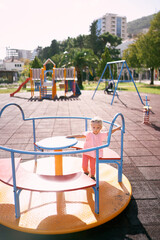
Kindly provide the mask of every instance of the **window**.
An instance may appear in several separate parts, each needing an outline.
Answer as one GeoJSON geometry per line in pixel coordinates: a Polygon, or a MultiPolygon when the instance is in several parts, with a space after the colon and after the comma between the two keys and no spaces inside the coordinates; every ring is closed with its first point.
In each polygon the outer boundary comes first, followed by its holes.
{"type": "Polygon", "coordinates": [[[117,36],[120,37],[121,37],[121,18],[119,17],[117,17],[117,36]]]}
{"type": "Polygon", "coordinates": [[[23,65],[19,64],[15,64],[15,67],[21,67],[23,65]]]}

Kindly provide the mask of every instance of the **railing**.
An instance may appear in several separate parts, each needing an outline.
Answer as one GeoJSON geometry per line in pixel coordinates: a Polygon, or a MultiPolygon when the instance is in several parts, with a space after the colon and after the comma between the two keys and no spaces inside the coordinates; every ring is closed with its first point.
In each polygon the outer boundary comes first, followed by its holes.
{"type": "Polygon", "coordinates": [[[113,119],[112,122],[110,122],[103,120],[104,123],[109,124],[110,124],[110,126],[108,134],[107,143],[98,147],[94,147],[89,149],[72,150],[57,152],[46,152],[38,151],[35,145],[36,141],[36,132],[35,123],[37,120],[52,119],[78,119],[84,121],[85,125],[85,131],[89,130],[88,129],[88,123],[91,119],[92,118],[84,117],[59,116],[43,117],[37,117],[25,118],[25,115],[22,109],[19,105],[14,103],[11,103],[6,105],[1,109],[0,113],[0,117],[1,117],[5,109],[9,107],[9,106],[13,106],[17,107],[20,111],[22,116],[23,121],[32,121],[33,127],[34,150],[35,151],[28,151],[16,149],[9,148],[4,146],[0,146],[0,149],[5,151],[10,152],[11,156],[12,165],[12,169],[13,185],[14,189],[15,207],[16,217],[19,217],[20,213],[19,206],[19,195],[21,191],[20,189],[17,189],[16,184],[15,158],[15,153],[35,156],[35,161],[37,158],[37,156],[42,156],[63,155],[67,155],[78,154],[92,151],[96,151],[96,185],[97,186],[93,187],[95,194],[95,212],[99,214],[99,163],[103,163],[107,161],[100,161],[99,156],[99,150],[103,148],[109,147],[111,139],[111,135],[113,127],[118,125],[115,123],[117,119],[118,118],[120,117],[122,122],[121,127],[121,153],[120,160],[118,161],[110,159],[106,162],[112,162],[117,164],[118,166],[119,173],[118,174],[118,181],[120,182],[122,181],[122,177],[123,155],[123,135],[125,131],[125,123],[123,115],[121,113],[117,113],[113,119]]]}

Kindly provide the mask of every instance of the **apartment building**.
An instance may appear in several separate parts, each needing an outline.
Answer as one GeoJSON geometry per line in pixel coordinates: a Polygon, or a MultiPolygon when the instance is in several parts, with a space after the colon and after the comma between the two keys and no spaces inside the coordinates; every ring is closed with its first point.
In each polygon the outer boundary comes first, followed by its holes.
{"type": "Polygon", "coordinates": [[[113,35],[115,35],[123,39],[124,41],[127,37],[127,20],[125,16],[120,16],[116,14],[108,13],[106,13],[102,18],[96,19],[98,20],[97,25],[99,35],[100,34],[104,34],[102,33],[108,32],[113,35]]]}
{"type": "Polygon", "coordinates": [[[31,61],[32,56],[32,52],[29,50],[18,49],[6,48],[6,59],[12,59],[10,58],[19,59],[17,60],[22,59],[30,59],[31,61]]]}

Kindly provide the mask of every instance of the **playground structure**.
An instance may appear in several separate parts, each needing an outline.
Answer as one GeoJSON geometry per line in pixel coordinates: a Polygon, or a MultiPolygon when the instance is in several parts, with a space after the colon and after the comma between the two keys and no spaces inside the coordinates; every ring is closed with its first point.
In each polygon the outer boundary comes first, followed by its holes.
{"type": "Polygon", "coordinates": [[[96,88],[93,94],[92,99],[93,99],[95,95],[99,85],[102,81],[106,81],[110,82],[108,84],[111,82],[113,83],[114,87],[113,98],[112,96],[111,105],[112,105],[114,100],[115,94],[118,97],[117,89],[120,82],[132,82],[134,85],[140,100],[143,105],[144,105],[144,103],[141,97],[137,87],[131,73],[127,64],[125,60],[118,60],[120,61],[107,62],[102,74],[99,80],[96,88]],[[117,66],[117,72],[118,80],[115,82],[113,75],[112,68],[113,64],[116,64],[117,66]],[[122,72],[124,68],[125,66],[127,71],[128,71],[128,76],[129,74],[128,80],[121,80],[122,72]],[[110,79],[103,79],[103,77],[108,67],[109,69],[110,79]],[[120,66],[121,64],[121,68],[120,66]]]}
{"type": "Polygon", "coordinates": [[[14,93],[10,94],[12,98],[16,92],[17,93],[30,79],[31,93],[31,98],[35,97],[34,96],[34,92],[39,90],[39,98],[40,100],[46,98],[54,99],[57,98],[57,82],[59,82],[60,86],[64,88],[64,96],[65,94],[65,97],[67,92],[71,91],[73,92],[73,96],[79,96],[81,93],[78,86],[76,82],[77,80],[76,72],[74,67],[66,68],[56,68],[55,64],[51,59],[47,59],[45,63],[43,64],[43,68],[31,68],[30,71],[30,78],[27,78],[19,87],[14,93]],[[49,63],[53,64],[53,68],[50,70],[46,70],[46,66],[48,62],[49,63]],[[46,75],[50,74],[51,75],[51,79],[47,79],[50,78],[46,75]]]}
{"type": "Polygon", "coordinates": [[[88,130],[88,122],[92,119],[85,117],[44,117],[26,118],[21,107],[14,103],[3,106],[0,112],[0,118],[7,107],[12,106],[17,107],[21,113],[23,121],[31,121],[33,124],[33,139],[34,151],[29,151],[13,149],[1,146],[0,149],[11,154],[10,159],[0,159],[0,166],[1,170],[0,175],[0,185],[5,193],[0,196],[0,206],[3,214],[0,217],[0,222],[5,225],[14,229],[27,232],[45,234],[61,234],[85,230],[97,226],[106,222],[117,216],[126,208],[130,201],[132,192],[130,184],[127,178],[122,174],[123,162],[123,135],[125,131],[125,124],[123,114],[117,113],[111,122],[103,120],[104,124],[110,124],[109,132],[106,144],[95,148],[85,149],[78,147],[68,151],[58,151],[46,152],[42,151],[36,147],[36,124],[39,120],[60,119],[65,119],[65,125],[67,119],[78,120],[84,121],[85,130],[88,130]],[[96,151],[96,180],[91,179],[89,176],[79,172],[79,166],[80,160],[74,155],[90,151],[96,151]],[[117,117],[121,119],[121,137],[120,156],[114,151],[109,148],[112,129],[116,124],[117,117]],[[58,155],[63,155],[64,166],[68,170],[62,175],[51,175],[45,172],[47,166],[50,160],[53,168],[54,157],[58,155]],[[23,162],[15,157],[17,153],[21,156],[34,156],[34,159],[23,162]],[[14,200],[15,214],[16,218],[14,218],[14,211],[8,211],[10,205],[13,205],[13,195],[14,193],[14,200]],[[104,154],[102,158],[99,158],[99,149],[104,149],[104,154]],[[118,165],[118,170],[110,166],[107,163],[114,163],[118,165]],[[37,198],[32,192],[39,194],[37,198]],[[54,192],[55,196],[50,194],[54,192]],[[42,197],[42,203],[39,202],[42,197]],[[71,193],[75,190],[75,194],[71,193]],[[94,193],[94,198],[91,197],[94,193]],[[94,192],[91,191],[92,187],[94,192]],[[13,193],[11,191],[13,187],[13,193]],[[3,197],[5,195],[5,201],[3,197]],[[4,204],[6,200],[7,204],[4,204]],[[22,195],[22,190],[24,190],[22,195]]]}

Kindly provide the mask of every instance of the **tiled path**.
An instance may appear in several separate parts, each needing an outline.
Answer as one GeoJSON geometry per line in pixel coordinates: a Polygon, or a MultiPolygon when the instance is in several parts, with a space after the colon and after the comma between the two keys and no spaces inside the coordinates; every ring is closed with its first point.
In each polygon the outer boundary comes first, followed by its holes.
{"type": "MultiPolygon", "coordinates": [[[[160,95],[148,95],[152,109],[150,116],[150,126],[142,124],[143,118],[143,107],[136,93],[122,92],[119,93],[119,101],[116,97],[112,106],[110,104],[112,96],[104,94],[103,91],[98,91],[92,101],[93,91],[83,91],[81,96],[77,99],[53,101],[48,100],[38,101],[27,101],[30,97],[30,93],[18,93],[14,98],[10,98],[8,94],[0,94],[0,109],[6,104],[11,102],[18,103],[23,109],[26,117],[37,116],[83,116],[92,117],[97,115],[106,120],[111,121],[116,113],[120,112],[125,116],[126,130],[124,141],[124,163],[123,172],[131,182],[133,193],[132,199],[128,207],[118,217],[107,223],[99,227],[82,232],[72,234],[52,236],[53,235],[36,235],[18,232],[0,225],[0,240],[3,239],[43,240],[58,239],[107,239],[111,240],[132,239],[143,239],[141,240],[151,239],[160,240],[160,104],[160,95]]],[[[18,110],[14,107],[9,107],[0,120],[0,144],[11,147],[28,150],[33,149],[32,129],[30,124],[22,122],[18,110]]],[[[81,132],[82,126],[78,123],[75,125],[61,121],[48,122],[42,123],[39,121],[37,125],[38,139],[48,136],[57,135],[66,135],[81,132]]],[[[119,151],[119,137],[113,135],[111,145],[112,149],[119,151]]],[[[8,157],[8,154],[0,151],[0,157],[8,157]]],[[[142,94],[142,100],[146,96],[142,94]]]]}

